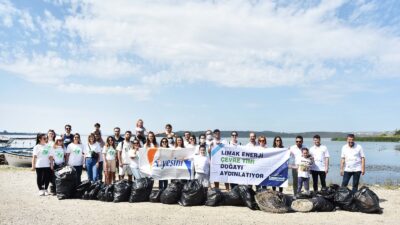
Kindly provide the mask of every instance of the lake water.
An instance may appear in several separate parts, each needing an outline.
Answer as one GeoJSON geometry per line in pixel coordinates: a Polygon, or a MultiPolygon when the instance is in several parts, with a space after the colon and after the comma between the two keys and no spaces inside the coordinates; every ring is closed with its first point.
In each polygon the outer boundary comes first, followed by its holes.
{"type": "MultiPolygon", "coordinates": [[[[366,158],[366,174],[361,177],[360,183],[371,184],[381,184],[400,185],[400,151],[395,149],[400,143],[388,142],[357,142],[363,147],[366,158]]],[[[333,141],[329,139],[322,139],[322,144],[327,146],[330,154],[330,170],[327,176],[327,183],[341,183],[340,168],[340,156],[342,147],[347,142],[333,141]]],[[[288,147],[295,144],[295,138],[283,138],[284,147],[288,147]]],[[[27,147],[35,145],[33,141],[25,140],[18,142],[17,146],[22,147],[22,146],[27,147]]],[[[313,144],[312,138],[305,138],[304,143],[307,147],[311,147],[313,144]]],[[[248,142],[248,138],[239,138],[239,140],[242,144],[246,144],[248,142]]],[[[273,139],[268,137],[268,146],[272,146],[273,139]]],[[[87,140],[87,136],[82,136],[82,140],[85,142],[87,140]]]]}

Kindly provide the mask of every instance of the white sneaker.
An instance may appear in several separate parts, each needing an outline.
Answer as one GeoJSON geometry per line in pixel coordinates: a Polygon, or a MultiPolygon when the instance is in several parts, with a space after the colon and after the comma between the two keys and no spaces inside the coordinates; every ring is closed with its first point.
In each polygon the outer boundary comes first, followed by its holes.
{"type": "Polygon", "coordinates": [[[40,196],[44,196],[44,191],[43,190],[39,190],[38,195],[40,196]]]}
{"type": "Polygon", "coordinates": [[[43,193],[44,196],[48,196],[49,194],[47,190],[44,190],[43,193]]]}

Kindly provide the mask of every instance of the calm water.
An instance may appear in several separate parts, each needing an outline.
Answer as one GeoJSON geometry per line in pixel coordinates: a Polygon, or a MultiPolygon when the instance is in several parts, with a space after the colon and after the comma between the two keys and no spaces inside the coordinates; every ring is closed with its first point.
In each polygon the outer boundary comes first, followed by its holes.
{"type": "MultiPolygon", "coordinates": [[[[363,148],[366,155],[366,174],[361,179],[361,183],[372,184],[387,184],[400,185],[400,151],[395,149],[400,143],[388,142],[358,142],[363,148]]],[[[327,177],[327,183],[340,183],[342,178],[340,175],[340,155],[342,146],[347,142],[332,141],[329,139],[322,139],[322,144],[327,146],[330,154],[330,171],[327,177]]],[[[295,138],[283,138],[284,147],[288,147],[295,144],[295,138]]],[[[26,140],[18,143],[17,146],[22,147],[22,146],[27,147],[34,145],[33,141],[26,140]]],[[[304,138],[304,143],[307,147],[311,147],[313,144],[312,138],[304,138]]],[[[248,138],[239,138],[239,140],[242,144],[246,144],[248,142],[248,138]]],[[[272,146],[273,139],[268,137],[268,146],[272,146]]],[[[86,142],[88,136],[82,136],[82,140],[86,142]]]]}

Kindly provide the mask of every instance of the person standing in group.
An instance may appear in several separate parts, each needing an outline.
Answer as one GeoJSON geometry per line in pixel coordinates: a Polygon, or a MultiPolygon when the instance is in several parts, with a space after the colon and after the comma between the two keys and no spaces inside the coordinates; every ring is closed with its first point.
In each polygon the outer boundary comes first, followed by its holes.
{"type": "Polygon", "coordinates": [[[211,130],[207,130],[205,134],[206,136],[206,142],[208,150],[209,151],[210,149],[210,145],[211,147],[214,138],[211,130]]]}
{"type": "Polygon", "coordinates": [[[184,133],[184,145],[187,146],[189,145],[190,141],[190,137],[192,136],[191,133],[192,132],[186,131],[184,133]]]}
{"type": "Polygon", "coordinates": [[[180,149],[185,148],[184,141],[184,139],[180,136],[178,136],[177,138],[176,136],[174,148],[176,149],[180,149]]]}
{"type": "Polygon", "coordinates": [[[132,135],[131,131],[126,131],[125,133],[125,137],[124,141],[120,143],[117,147],[119,164],[119,178],[120,180],[124,179],[125,174],[129,175],[128,176],[128,180],[132,182],[132,172],[129,166],[130,164],[129,150],[131,149],[131,142],[130,140],[132,135]]]}
{"type": "Polygon", "coordinates": [[[229,146],[241,146],[241,144],[238,140],[238,135],[237,131],[232,131],[231,134],[231,138],[229,142],[228,143],[229,146]]]}
{"type": "Polygon", "coordinates": [[[320,179],[322,188],[326,188],[326,175],[328,174],[329,168],[329,156],[330,158],[329,152],[326,146],[325,145],[321,145],[321,138],[318,134],[313,137],[314,144],[315,145],[310,148],[310,153],[314,160],[314,163],[311,168],[311,173],[313,181],[313,189],[315,192],[318,191],[318,176],[320,179]]]}
{"type": "MultiPolygon", "coordinates": [[[[274,139],[273,144],[273,148],[284,148],[283,143],[283,141],[281,137],[280,136],[276,136],[274,139]]],[[[283,193],[281,192],[283,192],[283,188],[281,187],[279,187],[279,192],[283,193]]],[[[276,186],[274,186],[273,185],[272,190],[276,191],[276,186]]]]}
{"type": "Polygon", "coordinates": [[[309,153],[309,149],[305,148],[301,148],[302,154],[300,158],[299,157],[298,172],[298,182],[297,195],[301,193],[301,191],[303,184],[307,195],[310,193],[309,190],[309,185],[310,169],[314,162],[312,157],[309,153]]]}
{"type": "MultiPolygon", "coordinates": [[[[160,143],[160,147],[163,148],[169,148],[169,142],[167,138],[165,137],[161,139],[160,143]]],[[[165,190],[163,189],[167,188],[168,184],[168,180],[159,180],[159,190],[165,190]]]]}
{"type": "Polygon", "coordinates": [[[135,130],[136,139],[137,139],[143,143],[141,144],[145,144],[146,142],[146,128],[144,126],[144,121],[142,119],[138,119],[140,120],[137,120],[135,130]]]}
{"type": "Polygon", "coordinates": [[[48,140],[47,144],[51,147],[54,145],[55,141],[56,134],[54,130],[50,129],[47,134],[47,138],[48,140]]]}
{"type": "Polygon", "coordinates": [[[98,178],[98,172],[101,149],[100,145],[96,142],[94,133],[91,133],[88,137],[88,142],[85,151],[85,165],[87,173],[88,179],[91,181],[96,181],[98,178]]]}
{"type": "Polygon", "coordinates": [[[139,157],[140,141],[137,139],[135,139],[132,143],[132,147],[129,152],[130,162],[130,168],[135,179],[135,180],[139,179],[143,177],[140,171],[139,166],[139,157]]]}
{"type": "Polygon", "coordinates": [[[158,135],[163,135],[161,136],[167,138],[170,146],[173,146],[175,144],[174,141],[174,140],[176,136],[174,132],[171,130],[173,129],[171,124],[166,124],[165,127],[165,131],[161,133],[158,133],[158,135]]]}
{"type": "Polygon", "coordinates": [[[353,176],[352,187],[352,192],[354,193],[358,190],[358,186],[360,178],[360,175],[365,175],[365,155],[362,146],[354,142],[355,138],[354,134],[348,134],[347,137],[347,144],[342,147],[341,156],[341,165],[340,163],[341,176],[343,176],[342,187],[346,187],[350,180],[353,176]]]}
{"type": "Polygon", "coordinates": [[[199,150],[200,154],[194,156],[194,161],[195,175],[195,179],[199,180],[199,182],[204,186],[202,187],[208,188],[210,185],[209,179],[210,175],[210,159],[207,155],[206,150],[206,146],[204,145],[200,145],[199,150]]]}
{"type": "Polygon", "coordinates": [[[156,140],[155,134],[151,131],[149,131],[147,136],[146,141],[144,145],[145,148],[157,148],[158,146],[158,144],[156,140]]]}
{"type": "MultiPolygon", "coordinates": [[[[261,135],[260,137],[259,135],[257,142],[258,148],[263,149],[264,149],[268,148],[267,143],[267,139],[266,137],[261,135]]],[[[267,189],[267,186],[257,185],[256,186],[256,191],[259,191],[263,189],[267,189]]]]}
{"type": "Polygon", "coordinates": [[[292,162],[291,164],[292,170],[293,186],[293,190],[295,197],[297,193],[298,181],[298,166],[300,162],[300,159],[302,155],[302,148],[306,148],[307,147],[303,145],[303,137],[301,136],[297,136],[295,140],[296,144],[290,147],[290,153],[292,162]]]}
{"type": "MultiPolygon", "coordinates": [[[[222,144],[223,145],[227,145],[227,141],[226,140],[221,138],[221,133],[219,129],[215,129],[213,132],[214,136],[213,142],[212,142],[208,151],[208,152],[211,157],[211,152],[215,146],[222,144]]],[[[225,183],[225,187],[228,192],[230,190],[230,186],[229,183],[225,183]]],[[[214,184],[215,188],[219,188],[219,182],[214,182],[214,184]]]]}
{"type": "Polygon", "coordinates": [[[93,133],[97,133],[97,131],[100,135],[101,137],[101,130],[100,129],[101,125],[99,123],[95,123],[94,125],[95,131],[94,129],[93,133]]]}
{"type": "Polygon", "coordinates": [[[63,140],[64,148],[67,148],[69,144],[73,142],[74,136],[71,132],[72,132],[72,128],[71,125],[67,124],[66,126],[65,124],[65,129],[66,133],[62,135],[63,140]]]}
{"type": "Polygon", "coordinates": [[[50,188],[51,194],[55,195],[56,193],[56,188],[55,179],[56,179],[55,175],[55,171],[65,165],[65,149],[63,145],[63,141],[61,136],[59,136],[55,138],[55,141],[51,149],[53,157],[53,168],[52,175],[51,184],[50,188]]]}
{"type": "MultiPolygon", "coordinates": [[[[103,179],[103,167],[104,161],[103,154],[100,153],[98,159],[97,175],[98,176],[94,179],[102,181],[103,179]]],[[[98,143],[100,147],[101,152],[102,150],[105,145],[105,143],[101,135],[101,133],[100,131],[96,131],[94,132],[95,138],[96,143],[98,143]]]]}
{"type": "Polygon", "coordinates": [[[197,146],[197,142],[196,137],[195,135],[191,135],[189,138],[189,143],[186,145],[185,143],[186,148],[196,148],[197,146]]]}
{"type": "MultiPolygon", "coordinates": [[[[120,129],[119,127],[115,127],[114,130],[114,136],[115,146],[118,146],[120,143],[124,141],[124,139],[120,134],[120,129]]],[[[115,160],[116,166],[115,174],[118,175],[119,169],[119,163],[118,158],[117,156],[115,160]]],[[[115,177],[114,176],[113,181],[115,181],[115,177]]]]}
{"type": "Polygon", "coordinates": [[[108,136],[106,140],[106,143],[104,147],[102,152],[105,164],[105,183],[108,184],[115,182],[116,163],[117,153],[115,140],[112,136],[108,136]]]}
{"type": "Polygon", "coordinates": [[[75,168],[77,175],[77,184],[81,184],[81,176],[83,167],[84,159],[84,152],[85,148],[81,143],[80,133],[75,133],[73,137],[73,142],[69,144],[66,150],[66,164],[75,168]]]}
{"type": "Polygon", "coordinates": [[[196,155],[200,154],[199,149],[201,145],[204,145],[206,148],[206,154],[207,152],[206,136],[205,134],[200,134],[199,137],[199,142],[197,146],[196,144],[195,151],[195,155],[196,155]]]}
{"type": "Polygon", "coordinates": [[[257,140],[257,136],[256,136],[255,132],[250,132],[249,137],[249,143],[245,145],[247,146],[245,147],[254,147],[258,146],[258,144],[256,140],[257,140]]]}
{"type": "Polygon", "coordinates": [[[53,156],[51,151],[47,147],[47,138],[45,134],[38,134],[36,140],[36,144],[33,149],[32,158],[32,171],[36,171],[37,179],[37,184],[39,191],[40,196],[48,195],[48,191],[47,191],[51,177],[51,172],[53,169],[53,156]]]}

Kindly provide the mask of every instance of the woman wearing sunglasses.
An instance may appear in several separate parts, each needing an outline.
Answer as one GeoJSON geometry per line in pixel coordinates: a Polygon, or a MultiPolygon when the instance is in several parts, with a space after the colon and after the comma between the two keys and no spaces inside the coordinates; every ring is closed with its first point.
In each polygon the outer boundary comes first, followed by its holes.
{"type": "Polygon", "coordinates": [[[105,182],[106,184],[110,184],[113,182],[115,182],[116,162],[117,151],[116,149],[115,140],[112,136],[108,136],[105,145],[102,152],[105,164],[105,182]]]}
{"type": "Polygon", "coordinates": [[[143,177],[140,171],[139,166],[139,155],[140,143],[139,139],[135,139],[132,143],[131,148],[129,151],[130,162],[129,166],[135,179],[135,180],[139,179],[143,177]]]}
{"type": "MultiPolygon", "coordinates": [[[[280,136],[276,136],[274,139],[273,144],[273,148],[284,148],[282,138],[280,136]]],[[[281,187],[279,187],[279,192],[283,193],[281,192],[283,192],[283,188],[281,187]]],[[[272,187],[273,190],[276,191],[276,187],[272,187]]]]}
{"type": "Polygon", "coordinates": [[[56,179],[55,175],[55,171],[65,165],[65,149],[63,144],[63,140],[61,136],[59,136],[55,138],[55,141],[53,145],[52,145],[53,165],[54,170],[52,172],[52,176],[50,190],[52,195],[54,195],[56,194],[56,190],[55,179],[56,179]]]}
{"type": "MultiPolygon", "coordinates": [[[[160,147],[163,148],[169,148],[169,142],[167,138],[165,137],[161,139],[160,143],[160,147]]],[[[159,180],[159,189],[162,190],[166,188],[167,188],[168,182],[168,180],[159,180]]]]}
{"type": "Polygon", "coordinates": [[[51,152],[47,147],[47,138],[45,134],[38,134],[36,140],[36,144],[33,149],[32,166],[32,171],[36,171],[37,177],[37,184],[39,191],[39,196],[44,196],[49,194],[47,190],[51,177],[51,170],[54,168],[52,163],[53,159],[51,152]]]}

